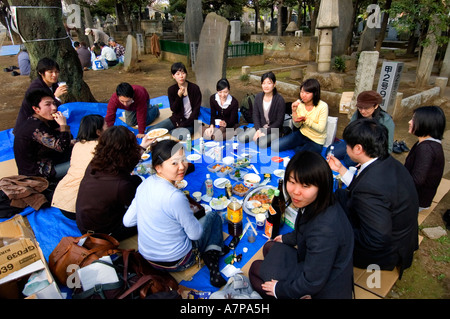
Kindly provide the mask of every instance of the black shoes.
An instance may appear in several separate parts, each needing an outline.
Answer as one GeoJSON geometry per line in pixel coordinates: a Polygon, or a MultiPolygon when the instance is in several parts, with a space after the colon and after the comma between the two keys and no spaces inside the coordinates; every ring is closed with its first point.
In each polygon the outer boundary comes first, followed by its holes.
{"type": "Polygon", "coordinates": [[[15,70],[19,69],[18,67],[14,66],[10,66],[9,68],[5,68],[3,69],[5,73],[6,72],[13,72],[15,70]]]}
{"type": "Polygon", "coordinates": [[[396,139],[393,144],[393,152],[397,154],[399,154],[403,152],[409,152],[410,150],[407,146],[405,142],[406,141],[400,141],[399,143],[396,139]]]}

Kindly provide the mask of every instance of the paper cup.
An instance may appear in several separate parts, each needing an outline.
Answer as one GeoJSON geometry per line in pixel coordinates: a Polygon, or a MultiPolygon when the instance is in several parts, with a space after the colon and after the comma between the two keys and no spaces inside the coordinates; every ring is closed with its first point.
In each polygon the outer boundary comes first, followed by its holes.
{"type": "Polygon", "coordinates": [[[68,84],[65,82],[58,82],[58,86],[63,86],[68,84]]]}
{"type": "Polygon", "coordinates": [[[197,191],[198,192],[195,192],[192,194],[194,198],[197,202],[200,202],[201,201],[202,193],[197,191]]]}
{"type": "Polygon", "coordinates": [[[264,229],[265,220],[266,220],[265,214],[256,214],[256,217],[255,215],[257,229],[264,229]]]}

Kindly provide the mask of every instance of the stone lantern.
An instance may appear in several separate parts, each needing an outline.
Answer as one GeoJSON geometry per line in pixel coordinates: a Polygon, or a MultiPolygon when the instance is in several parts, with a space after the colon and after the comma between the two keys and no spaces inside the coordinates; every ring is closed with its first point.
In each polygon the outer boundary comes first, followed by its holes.
{"type": "Polygon", "coordinates": [[[319,44],[318,67],[318,72],[326,72],[330,71],[331,60],[332,44],[332,30],[339,26],[338,4],[338,0],[321,0],[317,21],[316,28],[320,30],[319,37],[319,44]]]}

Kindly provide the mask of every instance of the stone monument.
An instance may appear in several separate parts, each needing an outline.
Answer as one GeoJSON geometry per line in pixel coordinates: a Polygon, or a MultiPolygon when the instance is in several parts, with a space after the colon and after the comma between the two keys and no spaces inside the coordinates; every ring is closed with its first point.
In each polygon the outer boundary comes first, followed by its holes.
{"type": "Polygon", "coordinates": [[[184,43],[198,42],[203,23],[202,6],[202,0],[187,0],[185,23],[184,38],[184,43]]]}
{"type": "Polygon", "coordinates": [[[194,69],[196,77],[196,83],[200,88],[202,92],[202,106],[209,107],[209,102],[210,96],[216,92],[216,85],[217,81],[226,76],[226,68],[228,45],[230,34],[230,24],[228,20],[212,12],[207,15],[200,34],[199,44],[194,69]]]}
{"type": "Polygon", "coordinates": [[[237,43],[241,41],[241,23],[238,19],[238,21],[230,21],[230,29],[231,27],[230,34],[230,42],[233,43],[237,43]]]}
{"type": "Polygon", "coordinates": [[[361,92],[369,90],[373,90],[374,78],[376,71],[379,55],[379,51],[363,51],[360,55],[357,68],[355,80],[355,87],[354,92],[350,106],[348,116],[350,119],[356,109],[356,101],[357,97],[361,92]]]}
{"type": "Polygon", "coordinates": [[[138,48],[136,39],[131,35],[127,36],[126,44],[126,48],[124,58],[124,71],[133,71],[137,69],[138,53],[138,48]]]}
{"type": "Polygon", "coordinates": [[[320,30],[319,43],[318,66],[318,72],[326,72],[330,71],[331,62],[332,40],[332,35],[333,29],[339,26],[338,4],[338,0],[321,0],[320,6],[318,15],[316,28],[320,30]]]}
{"type": "Polygon", "coordinates": [[[380,107],[388,113],[392,115],[394,110],[397,93],[400,82],[400,79],[404,64],[403,62],[384,61],[382,66],[378,84],[377,91],[381,95],[383,99],[380,107]]]}

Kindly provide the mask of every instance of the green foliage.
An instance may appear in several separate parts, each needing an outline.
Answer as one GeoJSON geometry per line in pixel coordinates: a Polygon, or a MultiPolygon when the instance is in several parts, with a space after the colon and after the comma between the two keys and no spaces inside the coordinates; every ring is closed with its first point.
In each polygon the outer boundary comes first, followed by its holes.
{"type": "Polygon", "coordinates": [[[339,72],[345,72],[346,69],[345,60],[342,56],[336,56],[334,59],[334,63],[333,68],[339,72]]]}
{"type": "MultiPolygon", "coordinates": [[[[437,29],[439,29],[446,32],[450,23],[449,8],[450,5],[448,0],[437,1],[435,0],[397,0],[392,3],[391,9],[389,11],[390,17],[394,17],[394,25],[400,32],[405,31],[411,34],[411,33],[415,32],[418,27],[423,30],[427,30],[428,33],[435,33],[437,29]]],[[[438,44],[443,44],[447,43],[449,39],[447,35],[442,35],[436,34],[436,40],[438,44]]],[[[423,38],[421,44],[426,46],[425,38],[423,38]]]]}
{"type": "Polygon", "coordinates": [[[242,74],[239,79],[243,82],[245,82],[249,81],[249,75],[247,74],[242,74]]]}

